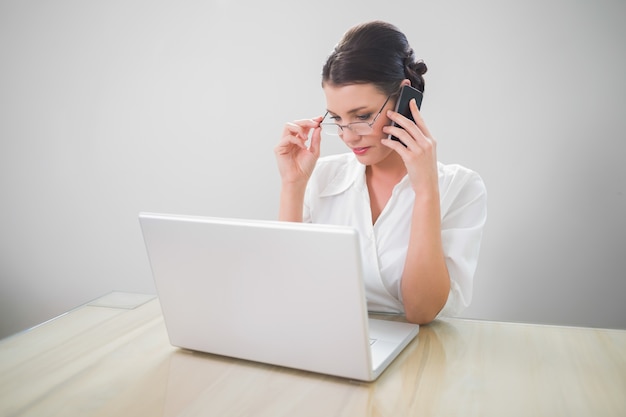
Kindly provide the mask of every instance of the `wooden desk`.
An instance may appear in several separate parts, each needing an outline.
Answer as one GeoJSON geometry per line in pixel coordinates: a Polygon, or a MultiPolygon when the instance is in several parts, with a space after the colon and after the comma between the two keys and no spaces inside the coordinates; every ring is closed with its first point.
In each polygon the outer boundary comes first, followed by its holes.
{"type": "Polygon", "coordinates": [[[0,341],[0,416],[82,416],[350,416],[597,416],[626,416],[626,331],[476,321],[457,319],[442,320],[421,328],[419,336],[374,383],[359,383],[342,379],[176,349],[169,345],[158,301],[149,296],[120,293],[112,293],[31,330],[0,341]]]}

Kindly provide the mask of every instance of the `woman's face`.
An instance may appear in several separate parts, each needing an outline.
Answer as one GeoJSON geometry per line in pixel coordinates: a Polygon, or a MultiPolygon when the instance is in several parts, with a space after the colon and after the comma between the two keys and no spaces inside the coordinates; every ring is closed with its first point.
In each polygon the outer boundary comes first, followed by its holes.
{"type": "Polygon", "coordinates": [[[328,114],[324,123],[332,122],[344,126],[356,122],[364,122],[371,123],[376,118],[375,122],[370,133],[361,136],[348,128],[344,127],[340,136],[343,141],[352,151],[360,162],[366,165],[375,165],[388,158],[395,151],[381,144],[381,139],[388,136],[381,131],[384,126],[389,125],[390,121],[386,115],[387,110],[393,109],[394,104],[393,100],[388,100],[377,119],[376,117],[388,97],[372,84],[354,84],[341,86],[324,85],[323,89],[326,97],[328,114]]]}

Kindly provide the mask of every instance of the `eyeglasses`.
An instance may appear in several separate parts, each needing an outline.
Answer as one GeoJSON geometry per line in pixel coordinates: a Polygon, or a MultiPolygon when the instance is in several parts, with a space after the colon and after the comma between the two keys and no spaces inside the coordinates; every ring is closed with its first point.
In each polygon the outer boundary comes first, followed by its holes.
{"type": "Polygon", "coordinates": [[[327,110],[320,124],[324,133],[333,136],[338,136],[342,135],[345,129],[349,129],[355,134],[360,136],[363,135],[367,135],[373,132],[373,126],[377,119],[380,115],[390,99],[394,94],[388,96],[379,111],[371,122],[364,121],[354,122],[345,125],[341,125],[336,123],[330,122],[323,123],[329,113],[327,110]]]}

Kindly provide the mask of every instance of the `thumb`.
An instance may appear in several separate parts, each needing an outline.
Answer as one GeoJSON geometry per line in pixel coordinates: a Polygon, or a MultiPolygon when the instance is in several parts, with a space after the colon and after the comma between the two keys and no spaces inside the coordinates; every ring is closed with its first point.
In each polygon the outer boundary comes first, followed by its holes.
{"type": "Polygon", "coordinates": [[[314,128],[310,141],[310,145],[309,149],[314,155],[319,156],[320,154],[321,132],[321,127],[319,126],[315,128],[314,128]]]}

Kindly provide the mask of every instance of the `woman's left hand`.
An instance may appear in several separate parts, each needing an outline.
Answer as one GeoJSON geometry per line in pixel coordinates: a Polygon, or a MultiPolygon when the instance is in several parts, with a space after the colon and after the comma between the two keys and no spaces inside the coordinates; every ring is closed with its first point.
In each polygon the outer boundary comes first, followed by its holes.
{"type": "Polygon", "coordinates": [[[383,132],[397,137],[402,143],[387,138],[382,139],[382,143],[397,152],[403,159],[413,188],[416,193],[438,192],[438,171],[437,166],[436,143],[423,120],[414,98],[408,104],[415,122],[394,111],[388,110],[387,117],[402,127],[392,126],[384,126],[383,132]]]}

